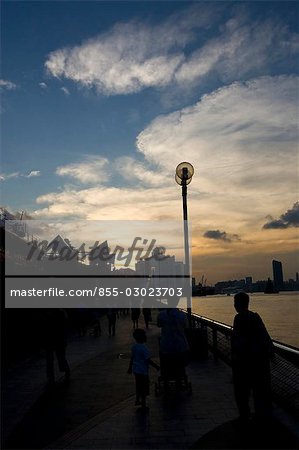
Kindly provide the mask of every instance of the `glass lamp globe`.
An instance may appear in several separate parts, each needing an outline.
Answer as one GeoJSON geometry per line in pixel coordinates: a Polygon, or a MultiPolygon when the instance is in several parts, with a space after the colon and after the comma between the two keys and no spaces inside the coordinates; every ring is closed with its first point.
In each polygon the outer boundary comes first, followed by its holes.
{"type": "Polygon", "coordinates": [[[188,162],[182,162],[177,166],[176,170],[176,174],[178,178],[182,180],[185,179],[186,181],[189,180],[191,181],[191,179],[194,173],[194,167],[188,162]]]}

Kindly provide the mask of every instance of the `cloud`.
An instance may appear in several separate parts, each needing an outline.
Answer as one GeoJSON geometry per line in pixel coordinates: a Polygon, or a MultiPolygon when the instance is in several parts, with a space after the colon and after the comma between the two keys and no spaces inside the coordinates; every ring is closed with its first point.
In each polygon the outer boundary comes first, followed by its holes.
{"type": "Polygon", "coordinates": [[[71,95],[70,94],[69,90],[65,87],[61,87],[61,91],[67,96],[71,95]]]}
{"type": "MultiPolygon", "coordinates": [[[[297,188],[297,175],[294,160],[297,154],[298,131],[297,118],[298,77],[288,76],[262,77],[245,82],[236,82],[205,95],[195,104],[169,114],[160,116],[151,122],[137,137],[137,148],[147,161],[158,165],[159,169],[165,172],[179,163],[183,159],[191,162],[196,169],[192,182],[193,189],[195,184],[204,192],[216,195],[226,202],[241,194],[249,198],[260,197],[264,194],[269,195],[278,190],[281,197],[293,195],[297,188]],[[287,184],[282,182],[288,172],[287,184]]],[[[243,210],[244,206],[239,201],[234,204],[243,210]]]]}
{"type": "MultiPolygon", "coordinates": [[[[100,219],[105,220],[109,219],[118,220],[142,220],[155,219],[158,215],[165,214],[169,209],[173,201],[175,201],[179,198],[175,189],[166,187],[161,189],[149,188],[123,188],[100,186],[83,189],[76,189],[72,187],[67,187],[61,192],[54,192],[37,197],[37,204],[47,204],[48,206],[34,212],[36,217],[81,217],[87,219],[100,219]]],[[[174,217],[172,213],[169,217],[174,217]]]]}
{"type": "Polygon", "coordinates": [[[281,216],[282,220],[290,226],[295,226],[295,227],[299,226],[299,202],[296,202],[291,209],[289,209],[286,213],[281,216]]]}
{"type": "Polygon", "coordinates": [[[29,178],[36,177],[41,175],[41,172],[38,170],[32,170],[26,175],[19,172],[15,172],[8,174],[3,174],[5,173],[0,174],[0,181],[5,181],[9,179],[19,178],[21,177],[25,178],[29,178]]]}
{"type": "Polygon", "coordinates": [[[30,171],[28,175],[25,176],[28,178],[37,177],[41,175],[41,171],[37,170],[32,170],[34,171],[30,171]]]}
{"type": "Polygon", "coordinates": [[[13,90],[15,90],[17,87],[18,86],[14,83],[10,81],[6,80],[0,79],[0,89],[13,90]]]}
{"type": "Polygon", "coordinates": [[[9,174],[3,174],[5,173],[0,174],[0,181],[5,181],[9,179],[16,178],[20,176],[20,173],[18,172],[14,172],[9,174]]]}
{"type": "Polygon", "coordinates": [[[150,170],[147,163],[143,163],[138,161],[134,158],[125,156],[123,157],[117,158],[113,164],[115,168],[127,182],[131,182],[134,183],[139,182],[143,186],[161,186],[161,183],[165,176],[157,170],[156,165],[154,170],[150,170]]]}
{"type": "Polygon", "coordinates": [[[287,210],[287,212],[281,215],[279,219],[273,219],[263,225],[263,229],[284,229],[292,227],[299,227],[299,202],[296,202],[291,209],[287,210]]]}
{"type": "Polygon", "coordinates": [[[40,82],[39,85],[42,89],[47,89],[48,87],[46,83],[42,82],[40,82]]]}
{"type": "MultiPolygon", "coordinates": [[[[168,56],[161,48],[161,29],[157,30],[158,36],[154,36],[156,29],[136,23],[118,24],[110,32],[88,41],[77,47],[60,49],[50,54],[45,64],[48,71],[55,77],[64,77],[72,80],[88,88],[95,87],[99,92],[109,95],[133,93],[148,87],[167,85],[171,80],[174,72],[182,60],[183,56],[175,51],[168,56]]],[[[172,38],[168,39],[166,35],[166,51],[176,46],[172,38]]]]}
{"type": "Polygon", "coordinates": [[[295,54],[298,54],[299,46],[299,35],[291,32],[284,24],[277,20],[273,19],[259,22],[255,21],[244,23],[244,17],[241,15],[237,15],[226,22],[219,36],[212,38],[208,41],[200,48],[195,50],[182,64],[175,75],[176,80],[180,83],[193,82],[202,78],[208,75],[213,71],[213,76],[217,75],[222,81],[230,81],[240,79],[241,77],[262,74],[271,73],[271,67],[281,65],[282,59],[288,70],[295,69],[293,58],[295,54]]]}
{"type": "Polygon", "coordinates": [[[188,8],[172,15],[163,22],[157,24],[143,23],[137,20],[125,23],[118,23],[106,32],[73,47],[67,47],[56,50],[49,54],[45,63],[46,70],[54,77],[69,79],[87,88],[94,88],[100,93],[107,95],[127,94],[138,92],[145,88],[154,87],[159,88],[174,84],[183,86],[199,82],[211,72],[221,80],[227,82],[247,76],[252,77],[254,70],[256,74],[270,73],[273,67],[284,74],[284,68],[295,67],[295,61],[299,48],[299,35],[291,32],[279,19],[259,20],[244,20],[244,13],[231,9],[230,18],[217,28],[217,12],[221,18],[222,5],[207,5],[199,4],[188,8]],[[210,28],[212,22],[214,26],[214,34],[205,32],[210,28]]]}
{"type": "Polygon", "coordinates": [[[58,167],[56,170],[56,174],[63,176],[68,176],[74,178],[82,183],[93,184],[101,184],[107,181],[109,177],[108,166],[108,160],[100,156],[90,155],[85,155],[83,162],[71,163],[67,165],[58,167]]]}
{"type": "Polygon", "coordinates": [[[207,230],[203,235],[205,238],[217,240],[221,240],[227,242],[231,242],[234,240],[239,240],[239,236],[235,234],[234,235],[230,235],[225,232],[226,231],[214,230],[207,230]]]}
{"type": "MultiPolygon", "coordinates": [[[[171,113],[157,117],[137,136],[136,145],[138,153],[109,161],[109,179],[101,186],[102,175],[106,175],[107,162],[94,172],[93,184],[87,174],[95,164],[95,155],[84,157],[82,161],[64,166],[69,175],[77,177],[85,174],[84,181],[96,186],[65,186],[56,192],[50,192],[37,198],[36,218],[82,218],[90,220],[160,220],[164,218],[182,221],[181,189],[174,181],[175,166],[183,160],[191,161],[196,171],[188,188],[188,213],[192,230],[192,254],[194,259],[193,270],[209,272],[209,278],[221,279],[221,267],[213,271],[213,261],[228,260],[237,262],[229,268],[230,276],[234,277],[241,258],[246,262],[250,256],[252,262],[259,255],[271,260],[279,240],[279,253],[291,253],[298,240],[296,229],[290,227],[284,232],[283,240],[278,230],[267,234],[261,228],[264,222],[265,209],[274,217],[280,217],[282,204],[292,205],[298,194],[297,169],[296,161],[298,137],[296,117],[297,113],[298,78],[292,76],[259,77],[246,82],[233,83],[202,97],[194,104],[171,113]],[[202,236],[207,230],[226,234],[226,239],[231,239],[233,246],[223,239],[213,240],[202,236]]],[[[252,264],[245,269],[254,274],[258,269],[252,264]]],[[[259,272],[265,271],[268,277],[264,264],[259,272]]]]}
{"type": "Polygon", "coordinates": [[[161,185],[161,180],[164,174],[160,174],[156,169],[156,165],[152,170],[150,167],[150,163],[138,161],[135,158],[127,156],[117,158],[114,160],[108,161],[108,159],[95,155],[86,155],[81,162],[73,163],[63,166],[57,168],[55,173],[61,176],[68,176],[76,179],[82,183],[87,184],[101,184],[108,181],[111,173],[118,173],[122,179],[126,181],[128,185],[132,184],[142,186],[157,186],[161,185]]]}
{"type": "MultiPolygon", "coordinates": [[[[274,217],[280,214],[280,205],[287,201],[291,203],[297,191],[297,167],[294,163],[297,153],[298,136],[296,119],[297,109],[298,78],[290,76],[274,77],[263,77],[242,83],[234,83],[204,96],[195,104],[172,113],[156,117],[137,137],[136,144],[139,155],[121,157],[113,161],[94,155],[85,156],[82,160],[58,167],[56,173],[61,176],[68,176],[88,185],[113,184],[100,187],[101,195],[97,198],[105,202],[105,214],[119,218],[119,212],[113,201],[122,201],[122,214],[128,218],[133,217],[158,216],[180,217],[181,211],[179,187],[174,182],[175,166],[183,160],[191,161],[195,168],[195,173],[188,190],[192,208],[190,213],[201,226],[201,234],[206,230],[220,229],[230,216],[230,233],[244,235],[249,229],[256,230],[261,228],[260,218],[264,216],[265,206],[274,217]],[[129,189],[114,187],[112,174],[117,174],[117,187],[124,183],[129,189]],[[136,202],[141,202],[140,207],[132,203],[131,184],[135,191],[136,202]],[[161,198],[153,195],[154,187],[158,187],[161,198]],[[106,201],[111,198],[111,206],[107,208],[106,201]]],[[[76,209],[76,195],[80,202],[80,213],[94,217],[96,213],[93,207],[95,188],[77,190],[65,187],[62,193],[51,193],[42,199],[50,205],[42,212],[48,215],[70,211],[72,215],[76,209]]]]}

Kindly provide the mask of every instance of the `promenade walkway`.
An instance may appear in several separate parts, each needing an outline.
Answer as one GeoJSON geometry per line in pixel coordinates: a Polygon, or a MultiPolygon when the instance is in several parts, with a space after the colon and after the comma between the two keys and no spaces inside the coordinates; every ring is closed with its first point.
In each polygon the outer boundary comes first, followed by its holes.
{"type": "MultiPolygon", "coordinates": [[[[151,370],[151,393],[148,404],[150,408],[147,414],[138,412],[134,404],[134,377],[127,374],[132,336],[132,324],[130,316],[121,316],[117,322],[116,337],[108,337],[106,318],[101,318],[102,336],[97,338],[89,335],[82,337],[74,337],[70,340],[67,353],[72,372],[70,384],[64,384],[60,379],[52,390],[45,389],[45,361],[40,357],[22,364],[6,373],[2,384],[3,448],[96,449],[140,449],[235,448],[297,448],[295,439],[285,428],[278,423],[270,430],[263,430],[264,436],[258,437],[255,429],[240,430],[234,421],[238,414],[235,407],[230,368],[220,361],[216,363],[213,359],[191,362],[187,369],[187,373],[193,388],[192,396],[185,391],[171,393],[166,399],[164,395],[155,396],[153,385],[158,376],[156,370],[151,370]]],[[[152,352],[152,358],[158,362],[158,336],[160,331],[153,323],[148,331],[148,345],[152,352]]],[[[139,326],[144,326],[142,318],[139,326]]]]}

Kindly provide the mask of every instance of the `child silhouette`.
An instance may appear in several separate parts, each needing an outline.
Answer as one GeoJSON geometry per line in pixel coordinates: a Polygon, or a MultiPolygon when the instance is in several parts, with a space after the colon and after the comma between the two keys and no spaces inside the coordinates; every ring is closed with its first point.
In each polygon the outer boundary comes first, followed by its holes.
{"type": "Polygon", "coordinates": [[[133,336],[136,342],[132,347],[131,359],[128,370],[129,375],[133,372],[135,376],[136,390],[136,400],[135,405],[141,405],[140,411],[145,411],[149,409],[146,405],[146,398],[149,394],[149,367],[150,365],[159,370],[159,366],[150,359],[150,352],[148,348],[145,344],[146,340],[147,340],[145,330],[137,328],[134,332],[133,336]]]}

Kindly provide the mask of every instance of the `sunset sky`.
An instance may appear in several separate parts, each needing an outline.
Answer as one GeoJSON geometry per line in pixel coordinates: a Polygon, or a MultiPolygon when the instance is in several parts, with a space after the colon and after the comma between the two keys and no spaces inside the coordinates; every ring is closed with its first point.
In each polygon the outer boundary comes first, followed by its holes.
{"type": "Polygon", "coordinates": [[[35,219],[158,220],[179,220],[182,216],[181,192],[174,179],[176,164],[188,160],[196,170],[188,190],[189,219],[192,224],[193,275],[198,279],[204,275],[208,283],[251,276],[256,280],[272,277],[271,259],[283,261],[285,279],[293,278],[299,269],[298,248],[299,205],[298,198],[298,99],[299,7],[297,2],[181,2],[177,1],[153,2],[76,1],[58,2],[3,1],[1,6],[2,50],[2,69],[0,87],[2,95],[1,116],[2,126],[1,203],[11,211],[24,210],[35,219]]]}

